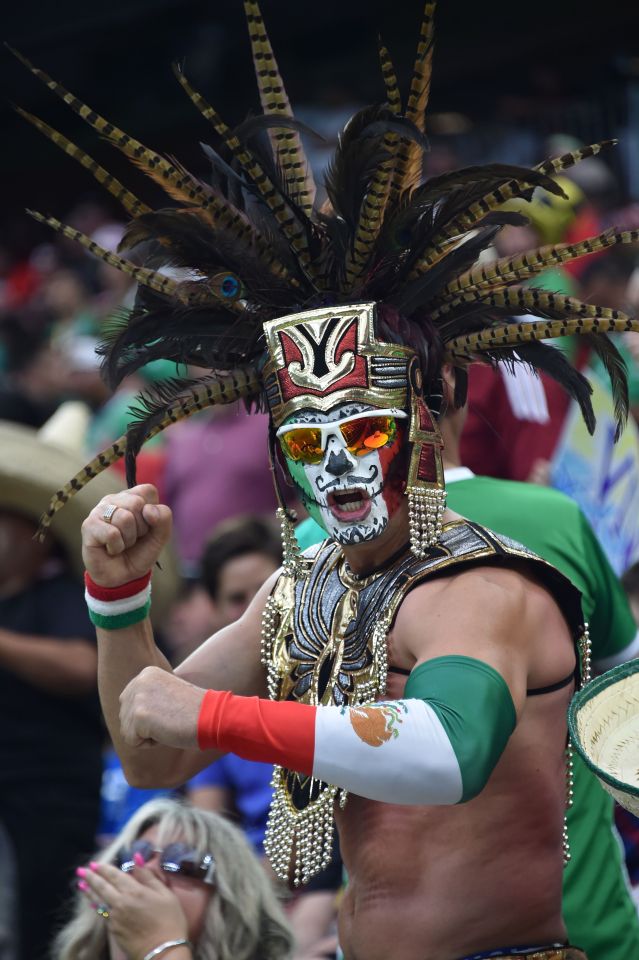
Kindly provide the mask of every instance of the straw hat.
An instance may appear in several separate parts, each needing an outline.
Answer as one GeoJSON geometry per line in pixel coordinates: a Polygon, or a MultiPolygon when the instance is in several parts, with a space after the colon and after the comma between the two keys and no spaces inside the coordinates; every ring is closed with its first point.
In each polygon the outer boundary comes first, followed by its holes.
{"type": "MultiPolygon", "coordinates": [[[[0,508],[8,509],[38,521],[53,492],[63,486],[84,464],[86,459],[82,446],[91,414],[86,404],[73,401],[62,404],[46,424],[38,430],[6,421],[0,421],[0,508]]],[[[121,491],[124,485],[115,472],[107,471],[96,477],[89,487],[78,492],[53,519],[51,533],[65,550],[73,572],[82,578],[84,568],[81,552],[81,524],[89,512],[101,498],[121,491]]],[[[177,560],[171,547],[164,549],[160,561],[162,569],[156,568],[153,575],[152,618],[159,626],[177,592],[179,578],[177,560]]]]}
{"type": "Polygon", "coordinates": [[[634,660],[614,668],[591,681],[574,696],[569,709],[569,727],[574,746],[608,793],[622,806],[635,815],[639,815],[639,660],[634,660]]]}

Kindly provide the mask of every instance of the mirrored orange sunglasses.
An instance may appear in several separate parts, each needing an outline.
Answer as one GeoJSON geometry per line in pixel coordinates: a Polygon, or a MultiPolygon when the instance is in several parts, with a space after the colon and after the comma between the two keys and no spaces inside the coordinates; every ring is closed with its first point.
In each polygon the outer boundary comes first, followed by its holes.
{"type": "Polygon", "coordinates": [[[328,435],[340,435],[350,454],[361,457],[375,450],[390,444],[395,440],[397,432],[397,419],[406,419],[407,415],[404,411],[393,409],[377,411],[369,411],[336,421],[327,423],[304,425],[296,424],[284,425],[278,429],[277,434],[285,456],[293,461],[311,465],[320,464],[325,452],[328,435]]]}

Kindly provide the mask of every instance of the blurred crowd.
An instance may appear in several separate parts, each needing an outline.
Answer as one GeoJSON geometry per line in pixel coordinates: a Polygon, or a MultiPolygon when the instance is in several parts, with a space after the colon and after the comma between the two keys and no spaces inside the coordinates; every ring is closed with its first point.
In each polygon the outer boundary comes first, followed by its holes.
{"type": "MultiPolygon", "coordinates": [[[[126,844],[141,871],[151,914],[178,918],[155,941],[183,937],[203,943],[196,957],[285,957],[309,960],[336,956],[336,908],[343,879],[338,849],[330,868],[301,893],[276,884],[264,860],[262,845],[271,791],[271,768],[228,756],[197,776],[171,797],[129,787],[106,740],[97,702],[94,636],[84,608],[77,536],[60,525],[43,544],[33,540],[38,515],[57,486],[125,431],[136,396],[163,379],[184,373],[161,360],[128,377],[112,396],[102,381],[96,347],[132,305],[136,290],[128,278],[62,237],[38,235],[31,245],[4,235],[0,241],[0,419],[4,433],[0,492],[0,960],[41,960],[64,921],[74,924],[58,937],[55,956],[67,958],[131,956],[133,931],[145,928],[133,907],[123,906],[117,945],[107,945],[103,927],[71,897],[73,871],[97,848],[112,898],[127,899],[126,871],[107,873],[126,844]],[[267,935],[243,930],[223,948],[207,952],[205,940],[215,926],[203,908],[193,921],[155,884],[153,870],[144,866],[158,853],[159,871],[166,870],[175,841],[189,849],[176,853],[178,877],[193,867],[205,879],[205,856],[214,854],[222,872],[228,867],[233,900],[232,858],[249,863],[251,849],[261,865],[259,875],[247,877],[262,914],[254,920],[272,930],[273,953],[252,952],[267,935]],[[220,817],[232,819],[249,843],[229,832],[220,817]]],[[[281,559],[266,441],[267,417],[232,406],[204,412],[151,440],[138,459],[138,481],[154,483],[174,514],[173,554],[163,563],[162,602],[154,605],[158,637],[170,661],[176,665],[211,634],[236,620],[281,559]]],[[[482,367],[471,371],[468,415],[461,443],[461,462],[477,474],[554,486],[578,501],[639,615],[639,334],[625,334],[612,338],[629,371],[631,419],[620,441],[614,445],[614,408],[600,357],[570,339],[562,346],[592,378],[599,431],[590,439],[570,401],[549,377],[482,367]]],[[[529,225],[506,227],[497,238],[494,256],[515,255],[542,244],[577,241],[610,228],[639,228],[639,207],[627,199],[604,155],[584,161],[560,179],[566,199],[537,192],[525,209],[529,225]]],[[[547,288],[597,304],[635,312],[639,304],[639,245],[613,248],[543,274],[538,280],[547,288]]],[[[116,250],[125,226],[105,206],[89,197],[60,218],[110,250],[116,250]]],[[[473,159],[458,155],[454,141],[434,139],[427,174],[435,175],[473,159]]],[[[639,889],[639,844],[631,815],[619,814],[631,880],[639,889]]],[[[553,155],[577,147],[571,138],[554,136],[546,146],[553,155]]],[[[116,488],[125,481],[118,465],[107,480],[116,488]]],[[[102,495],[89,485],[89,504],[102,495]]]]}

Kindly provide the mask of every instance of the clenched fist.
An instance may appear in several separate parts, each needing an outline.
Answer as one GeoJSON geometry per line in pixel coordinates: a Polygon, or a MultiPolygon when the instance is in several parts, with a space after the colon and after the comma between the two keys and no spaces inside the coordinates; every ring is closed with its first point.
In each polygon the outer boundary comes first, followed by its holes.
{"type": "Polygon", "coordinates": [[[198,746],[197,723],[202,702],[206,691],[158,667],[150,666],[142,670],[125,688],[120,696],[120,725],[123,738],[128,745],[134,747],[152,746],[157,743],[178,748],[194,748],[198,746]]]}
{"type": "Polygon", "coordinates": [[[144,575],[153,567],[171,534],[172,516],[169,507],[158,503],[157,489],[150,484],[140,484],[126,491],[110,495],[99,502],[82,524],[83,559],[87,570],[93,580],[102,586],[109,587],[119,586],[144,575]],[[110,505],[116,507],[109,520],[105,519],[110,505]]]}

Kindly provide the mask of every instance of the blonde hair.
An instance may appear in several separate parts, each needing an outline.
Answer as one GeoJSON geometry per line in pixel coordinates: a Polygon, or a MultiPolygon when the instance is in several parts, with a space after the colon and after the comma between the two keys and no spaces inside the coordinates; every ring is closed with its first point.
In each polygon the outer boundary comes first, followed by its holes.
{"type": "MultiPolygon", "coordinates": [[[[149,801],[134,814],[114,841],[95,856],[96,862],[111,863],[119,849],[130,844],[152,826],[157,826],[159,846],[178,838],[196,849],[200,854],[211,853],[216,863],[215,881],[201,936],[194,946],[194,960],[283,960],[291,956],[293,937],[267,876],[241,832],[221,816],[173,799],[163,798],[149,801]]],[[[109,960],[106,923],[78,892],[74,916],[55,938],[52,953],[54,960],[109,960]]]]}

